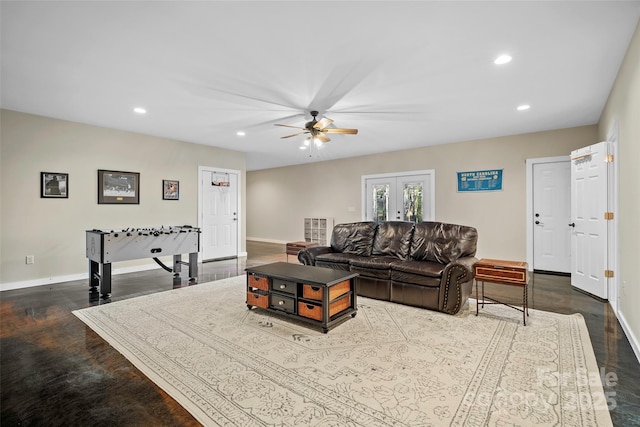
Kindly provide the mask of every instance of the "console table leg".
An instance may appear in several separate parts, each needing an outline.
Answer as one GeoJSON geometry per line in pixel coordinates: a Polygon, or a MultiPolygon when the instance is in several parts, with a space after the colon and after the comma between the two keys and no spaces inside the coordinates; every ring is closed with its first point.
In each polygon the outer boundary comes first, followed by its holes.
{"type": "Polygon", "coordinates": [[[478,316],[479,312],[479,297],[478,286],[478,282],[476,279],[475,283],[476,293],[476,316],[478,316]]]}

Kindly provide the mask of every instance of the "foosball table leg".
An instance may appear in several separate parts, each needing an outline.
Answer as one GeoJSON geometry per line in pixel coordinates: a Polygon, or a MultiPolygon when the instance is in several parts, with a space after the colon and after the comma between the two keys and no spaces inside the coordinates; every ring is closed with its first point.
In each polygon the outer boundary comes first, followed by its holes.
{"type": "Polygon", "coordinates": [[[179,276],[181,272],[182,260],[182,255],[180,254],[178,255],[174,255],[173,258],[173,270],[174,276],[179,276]]]}
{"type": "Polygon", "coordinates": [[[100,283],[100,293],[103,298],[108,296],[111,292],[111,279],[112,267],[111,263],[102,264],[102,271],[100,283]]]}
{"type": "Polygon", "coordinates": [[[190,281],[197,281],[198,269],[198,254],[199,253],[195,252],[193,253],[189,253],[189,275],[190,281]]]}
{"type": "Polygon", "coordinates": [[[100,278],[99,263],[91,260],[89,260],[89,281],[90,289],[94,289],[100,285],[100,278]]]}

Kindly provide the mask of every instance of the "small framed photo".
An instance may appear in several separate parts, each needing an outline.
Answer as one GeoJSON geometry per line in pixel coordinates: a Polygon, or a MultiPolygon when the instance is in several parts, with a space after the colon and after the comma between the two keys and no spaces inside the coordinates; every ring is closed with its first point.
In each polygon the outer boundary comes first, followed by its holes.
{"type": "Polygon", "coordinates": [[[179,181],[175,180],[163,180],[163,200],[179,200],[179,181]]]}
{"type": "Polygon", "coordinates": [[[69,184],[69,174],[67,173],[41,172],[41,198],[68,198],[69,184]]]}
{"type": "Polygon", "coordinates": [[[140,173],[134,172],[130,172],[103,170],[98,170],[98,204],[140,204],[140,173]]]}

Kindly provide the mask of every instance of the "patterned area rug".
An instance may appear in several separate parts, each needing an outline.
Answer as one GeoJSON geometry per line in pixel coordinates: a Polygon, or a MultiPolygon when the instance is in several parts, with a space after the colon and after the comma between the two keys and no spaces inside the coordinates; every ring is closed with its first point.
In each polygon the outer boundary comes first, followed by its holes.
{"type": "Polygon", "coordinates": [[[525,328],[521,323],[521,313],[499,305],[486,306],[476,318],[473,299],[457,316],[359,297],[358,314],[325,334],[307,325],[257,309],[248,310],[245,301],[245,275],[75,311],[75,315],[94,330],[205,425],[256,426],[612,426],[585,320],[579,315],[562,315],[533,310],[525,328]]]}

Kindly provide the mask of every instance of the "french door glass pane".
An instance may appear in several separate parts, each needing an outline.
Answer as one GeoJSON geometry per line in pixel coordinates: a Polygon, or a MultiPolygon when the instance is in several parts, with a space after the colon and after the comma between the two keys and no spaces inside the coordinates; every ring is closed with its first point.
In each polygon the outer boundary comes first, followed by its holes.
{"type": "Polygon", "coordinates": [[[423,217],[423,187],[422,183],[419,182],[415,183],[404,183],[403,193],[404,221],[421,222],[423,217]]]}
{"type": "Polygon", "coordinates": [[[372,211],[374,215],[373,220],[376,221],[388,221],[389,201],[389,184],[373,184],[372,187],[372,203],[373,201],[372,211]]]}

